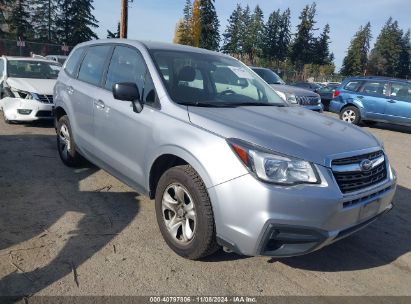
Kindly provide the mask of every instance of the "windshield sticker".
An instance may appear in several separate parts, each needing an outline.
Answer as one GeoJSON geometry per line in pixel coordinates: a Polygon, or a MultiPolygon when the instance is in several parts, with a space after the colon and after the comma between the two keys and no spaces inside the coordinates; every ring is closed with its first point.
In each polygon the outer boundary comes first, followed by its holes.
{"type": "Polygon", "coordinates": [[[231,69],[230,70],[236,74],[236,76],[240,78],[253,79],[252,75],[247,71],[243,68],[239,67],[229,66],[227,67],[231,69]]]}

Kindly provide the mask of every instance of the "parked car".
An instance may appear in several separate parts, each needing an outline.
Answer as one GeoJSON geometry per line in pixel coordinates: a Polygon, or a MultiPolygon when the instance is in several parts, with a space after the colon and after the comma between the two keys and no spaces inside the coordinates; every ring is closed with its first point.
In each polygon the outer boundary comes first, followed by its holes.
{"type": "Polygon", "coordinates": [[[323,87],[320,84],[307,82],[295,82],[297,83],[293,83],[292,86],[299,87],[308,90],[318,93],[318,91],[323,87]]]}
{"type": "Polygon", "coordinates": [[[54,90],[57,145],[62,162],[70,167],[81,164],[81,155],[155,201],[156,218],[162,235],[170,248],[180,255],[192,259],[197,259],[211,254],[221,245],[227,250],[246,255],[291,256],[308,253],[341,239],[366,226],[391,208],[396,186],[396,175],[390,165],[381,142],[368,132],[340,121],[300,107],[291,106],[280,98],[271,87],[246,66],[232,57],[211,51],[179,45],[115,39],[83,43],[75,47],[59,76],[54,90]],[[224,71],[231,71],[233,79],[222,79],[224,71]]]}
{"type": "Polygon", "coordinates": [[[346,79],[334,92],[334,97],[330,105],[331,112],[339,113],[341,120],[358,125],[362,122],[370,124],[377,122],[383,122],[402,125],[411,125],[411,82],[405,80],[366,76],[368,77],[355,77],[346,79]]]}
{"type": "Polygon", "coordinates": [[[60,64],[50,61],[37,58],[11,57],[2,56],[0,60],[0,108],[3,112],[4,119],[7,123],[13,121],[32,121],[42,119],[52,119],[53,95],[53,89],[59,72],[61,68],[60,64]]]}
{"type": "Polygon", "coordinates": [[[324,110],[329,110],[329,107],[330,103],[334,96],[334,93],[335,89],[340,85],[336,84],[329,84],[319,89],[318,94],[320,95],[322,104],[323,104],[324,110]]]}
{"type": "Polygon", "coordinates": [[[67,58],[67,56],[61,55],[47,55],[46,58],[50,60],[52,60],[59,63],[63,65],[67,58]]]}
{"type": "Polygon", "coordinates": [[[287,101],[291,104],[298,104],[307,108],[311,110],[321,112],[323,111],[323,107],[321,103],[321,99],[318,94],[308,90],[299,88],[292,86],[286,85],[284,81],[274,72],[271,69],[259,67],[251,67],[254,72],[255,72],[273,88],[283,99],[287,101]]]}

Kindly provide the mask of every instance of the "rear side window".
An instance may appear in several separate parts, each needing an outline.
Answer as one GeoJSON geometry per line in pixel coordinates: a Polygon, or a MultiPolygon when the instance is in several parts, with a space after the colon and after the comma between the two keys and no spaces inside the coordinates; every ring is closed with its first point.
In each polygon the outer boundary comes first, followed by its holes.
{"type": "Polygon", "coordinates": [[[79,70],[78,79],[91,84],[95,85],[99,85],[101,80],[102,74],[104,69],[104,65],[106,61],[108,54],[112,46],[106,45],[101,46],[94,46],[89,48],[86,54],[79,70]]]}
{"type": "Polygon", "coordinates": [[[362,83],[362,81],[351,81],[347,83],[344,87],[344,89],[348,91],[357,92],[360,87],[362,83]]]}
{"type": "Polygon", "coordinates": [[[66,73],[72,77],[75,77],[75,74],[77,70],[77,68],[82,57],[84,50],[83,48],[77,48],[70,56],[65,67],[65,69],[66,73]]]}
{"type": "Polygon", "coordinates": [[[402,84],[396,83],[392,83],[391,88],[390,97],[397,99],[411,101],[411,85],[402,84]]]}
{"type": "Polygon", "coordinates": [[[381,96],[385,96],[387,95],[388,87],[388,83],[384,82],[370,81],[366,81],[361,91],[362,92],[366,94],[381,96]]]}
{"type": "Polygon", "coordinates": [[[139,90],[141,96],[143,87],[143,86],[147,69],[145,65],[144,60],[140,54],[135,50],[128,47],[121,46],[117,46],[114,51],[107,74],[105,85],[106,89],[111,91],[114,84],[122,82],[131,82],[136,84],[139,90]]]}

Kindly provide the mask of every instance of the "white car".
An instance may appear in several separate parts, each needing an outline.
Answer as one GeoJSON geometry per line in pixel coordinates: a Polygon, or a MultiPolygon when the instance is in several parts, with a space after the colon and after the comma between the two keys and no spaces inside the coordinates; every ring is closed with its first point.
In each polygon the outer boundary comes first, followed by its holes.
{"type": "Polygon", "coordinates": [[[4,56],[0,58],[0,108],[3,112],[4,120],[8,123],[14,121],[27,122],[42,119],[52,119],[53,97],[53,89],[59,72],[61,68],[60,64],[52,61],[37,58],[9,57],[4,56]]]}

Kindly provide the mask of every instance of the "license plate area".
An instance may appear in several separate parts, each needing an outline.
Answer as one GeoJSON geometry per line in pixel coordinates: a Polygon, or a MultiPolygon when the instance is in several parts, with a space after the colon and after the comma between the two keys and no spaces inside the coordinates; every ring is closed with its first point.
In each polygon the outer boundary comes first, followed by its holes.
{"type": "Polygon", "coordinates": [[[368,219],[377,215],[380,209],[381,204],[380,200],[376,200],[367,203],[362,206],[361,207],[360,211],[359,220],[362,221],[368,219]]]}

